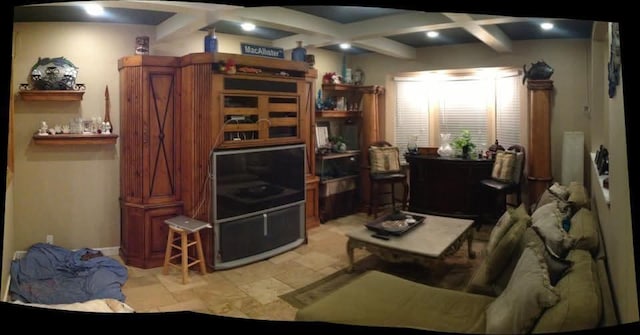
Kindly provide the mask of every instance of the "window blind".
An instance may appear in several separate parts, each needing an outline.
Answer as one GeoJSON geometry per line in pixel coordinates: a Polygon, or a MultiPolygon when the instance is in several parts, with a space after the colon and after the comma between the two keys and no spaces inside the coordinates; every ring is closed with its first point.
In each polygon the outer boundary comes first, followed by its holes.
{"type": "Polygon", "coordinates": [[[466,79],[464,80],[452,80],[442,82],[440,86],[440,111],[439,120],[441,133],[450,133],[452,141],[461,135],[464,130],[469,130],[472,142],[477,146],[486,145],[488,137],[487,135],[488,121],[487,105],[490,82],[480,79],[466,79]]]}
{"type": "Polygon", "coordinates": [[[508,77],[496,78],[496,137],[505,149],[514,144],[521,144],[520,129],[521,122],[520,103],[520,78],[517,76],[512,76],[508,77]]]}
{"type": "MultiPolygon", "coordinates": [[[[413,136],[417,136],[417,142],[419,147],[429,146],[429,102],[427,97],[425,83],[418,81],[397,81],[396,84],[397,89],[395,135],[395,142],[401,153],[406,152],[409,139],[413,136]]],[[[403,161],[405,156],[402,156],[403,161]]]]}

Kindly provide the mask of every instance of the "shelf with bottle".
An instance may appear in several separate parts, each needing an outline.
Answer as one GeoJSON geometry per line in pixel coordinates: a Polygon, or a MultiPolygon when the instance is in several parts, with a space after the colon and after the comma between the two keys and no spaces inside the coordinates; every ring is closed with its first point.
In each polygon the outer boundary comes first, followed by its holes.
{"type": "Polygon", "coordinates": [[[115,144],[118,136],[112,133],[112,127],[110,121],[104,121],[99,117],[95,117],[91,120],[83,120],[79,118],[72,119],[68,124],[60,125],[56,125],[50,128],[45,121],[42,121],[40,127],[36,133],[34,133],[33,138],[35,144],[52,144],[57,145],[80,144],[115,144]]]}

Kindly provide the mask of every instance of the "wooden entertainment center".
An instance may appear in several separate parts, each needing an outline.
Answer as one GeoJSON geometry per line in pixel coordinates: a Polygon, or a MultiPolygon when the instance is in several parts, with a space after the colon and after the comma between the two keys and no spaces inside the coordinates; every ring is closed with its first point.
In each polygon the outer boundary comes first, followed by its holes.
{"type": "MultiPolygon", "coordinates": [[[[159,267],[163,264],[167,232],[166,219],[178,215],[184,215],[211,223],[210,157],[212,149],[239,149],[304,143],[306,148],[305,167],[306,200],[304,207],[305,230],[319,224],[318,198],[319,178],[315,172],[315,144],[312,127],[315,123],[315,109],[314,96],[317,71],[303,62],[221,53],[196,53],[178,57],[138,55],[121,58],[118,63],[120,75],[120,161],[121,243],[120,254],[126,264],[143,268],[159,267]],[[227,72],[221,64],[235,62],[235,73],[227,72]]],[[[213,244],[215,239],[212,229],[202,230],[203,245],[208,267],[214,268],[216,260],[213,244]]]]}

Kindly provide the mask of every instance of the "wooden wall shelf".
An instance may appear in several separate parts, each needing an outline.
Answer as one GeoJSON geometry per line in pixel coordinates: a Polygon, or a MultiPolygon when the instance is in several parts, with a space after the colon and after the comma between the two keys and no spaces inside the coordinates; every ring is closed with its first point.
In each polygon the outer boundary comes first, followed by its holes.
{"type": "Polygon", "coordinates": [[[73,134],[42,135],[34,134],[33,139],[35,144],[50,145],[73,145],[96,144],[115,144],[119,135],[113,134],[97,134],[93,135],[73,134]]]}
{"type": "Polygon", "coordinates": [[[19,93],[22,99],[26,101],[78,101],[82,100],[85,91],[59,90],[31,90],[29,91],[20,91],[19,93]]]}

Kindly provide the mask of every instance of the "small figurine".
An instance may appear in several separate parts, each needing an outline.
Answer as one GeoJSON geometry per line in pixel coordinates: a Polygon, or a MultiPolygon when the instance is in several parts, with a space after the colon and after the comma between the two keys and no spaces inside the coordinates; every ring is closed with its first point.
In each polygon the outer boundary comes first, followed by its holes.
{"type": "Polygon", "coordinates": [[[41,127],[39,129],[39,135],[48,135],[48,127],[46,122],[44,121],[41,122],[41,127]]]}
{"type": "Polygon", "coordinates": [[[111,134],[111,128],[112,128],[110,123],[109,121],[105,121],[104,134],[111,134]]]}

